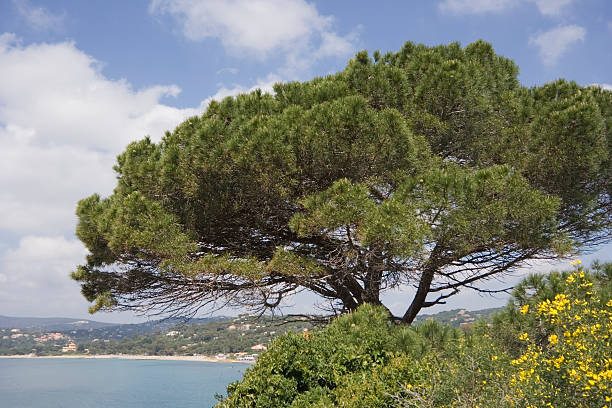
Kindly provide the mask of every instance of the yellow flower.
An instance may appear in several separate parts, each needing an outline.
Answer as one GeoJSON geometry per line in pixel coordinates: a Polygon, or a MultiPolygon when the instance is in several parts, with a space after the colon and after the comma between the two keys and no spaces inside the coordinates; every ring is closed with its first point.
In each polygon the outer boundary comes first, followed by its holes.
{"type": "Polygon", "coordinates": [[[528,334],[526,333],[524,333],[519,336],[519,340],[528,341],[529,339],[528,334]]]}
{"type": "Polygon", "coordinates": [[[524,315],[528,312],[529,308],[529,305],[527,304],[523,306],[520,309],[520,313],[524,315]]]}
{"type": "Polygon", "coordinates": [[[553,344],[553,345],[558,343],[558,336],[554,334],[551,334],[548,339],[551,344],[553,344]]]}

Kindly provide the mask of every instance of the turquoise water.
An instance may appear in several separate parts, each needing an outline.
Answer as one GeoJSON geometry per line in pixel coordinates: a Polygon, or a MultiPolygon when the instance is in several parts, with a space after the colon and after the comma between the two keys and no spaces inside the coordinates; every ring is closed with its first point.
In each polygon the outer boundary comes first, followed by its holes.
{"type": "Polygon", "coordinates": [[[214,393],[225,393],[226,384],[241,378],[247,364],[193,362],[188,361],[123,360],[115,359],[102,360],[86,359],[0,359],[0,407],[5,408],[154,408],[173,408],[210,407],[215,404],[214,393]]]}

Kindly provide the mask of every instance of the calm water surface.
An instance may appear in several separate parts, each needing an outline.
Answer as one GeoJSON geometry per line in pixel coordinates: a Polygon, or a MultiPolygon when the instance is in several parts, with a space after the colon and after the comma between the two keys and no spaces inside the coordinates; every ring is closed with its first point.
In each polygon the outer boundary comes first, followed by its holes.
{"type": "Polygon", "coordinates": [[[0,359],[0,408],[141,408],[170,407],[175,408],[210,407],[215,404],[214,393],[225,394],[225,388],[228,383],[240,379],[246,368],[245,364],[192,362],[188,361],[121,360],[117,359],[99,360],[89,359],[0,359]]]}

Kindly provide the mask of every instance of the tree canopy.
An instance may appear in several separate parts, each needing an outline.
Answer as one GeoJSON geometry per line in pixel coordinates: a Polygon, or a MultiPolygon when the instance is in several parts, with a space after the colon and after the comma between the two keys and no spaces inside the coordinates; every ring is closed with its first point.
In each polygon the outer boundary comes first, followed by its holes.
{"type": "Polygon", "coordinates": [[[611,186],[612,92],[561,80],[530,88],[520,86],[515,62],[497,55],[489,44],[479,41],[462,48],[458,43],[433,47],[406,43],[398,53],[359,52],[340,73],[306,82],[278,83],[272,95],[257,91],[211,102],[202,116],[189,118],[155,144],[147,137],[129,145],[116,161],[117,185],[111,197],[92,196],[79,201],[77,235],[89,250],[88,260],[71,275],[82,284],[82,293],[93,305],[91,310],[133,309],[159,313],[192,313],[204,306],[240,306],[259,310],[278,307],[286,296],[305,289],[327,299],[333,312],[354,310],[363,303],[381,304],[381,294],[392,289],[406,288],[406,312],[398,318],[409,324],[422,308],[438,304],[463,289],[488,290],[481,282],[511,272],[532,259],[549,259],[594,246],[609,237],[612,220],[611,186]]]}

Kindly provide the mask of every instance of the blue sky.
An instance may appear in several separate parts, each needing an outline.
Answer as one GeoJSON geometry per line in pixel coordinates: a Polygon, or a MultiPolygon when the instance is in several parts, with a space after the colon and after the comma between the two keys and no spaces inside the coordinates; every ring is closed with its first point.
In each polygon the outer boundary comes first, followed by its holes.
{"type": "MultiPolygon", "coordinates": [[[[86,251],[74,236],[76,201],[95,192],[108,195],[114,187],[113,160],[129,142],[149,135],[155,140],[189,116],[201,113],[210,100],[254,89],[270,90],[275,81],[306,80],[338,71],[357,50],[396,51],[407,41],[435,45],[458,41],[465,45],[480,38],[492,43],[497,53],[513,59],[520,67],[520,81],[527,86],[539,85],[561,77],[586,85],[597,84],[612,90],[612,3],[607,0],[478,0],[382,1],[231,0],[69,1],[3,0],[0,4],[0,216],[0,314],[86,317],[87,304],[80,294],[78,285],[67,277],[70,271],[83,260],[86,251]]],[[[479,308],[502,305],[505,298],[483,298],[468,292],[453,298],[445,308],[479,308]]],[[[598,259],[612,260],[612,246],[605,246],[582,260],[598,259]]],[[[305,295],[293,300],[294,310],[308,311],[313,299],[305,295]]],[[[97,315],[98,320],[131,321],[135,318],[128,314],[97,315]]],[[[388,302],[399,307],[407,294],[389,294],[388,302]]],[[[548,267],[534,264],[534,269],[543,270],[548,267]]]]}

